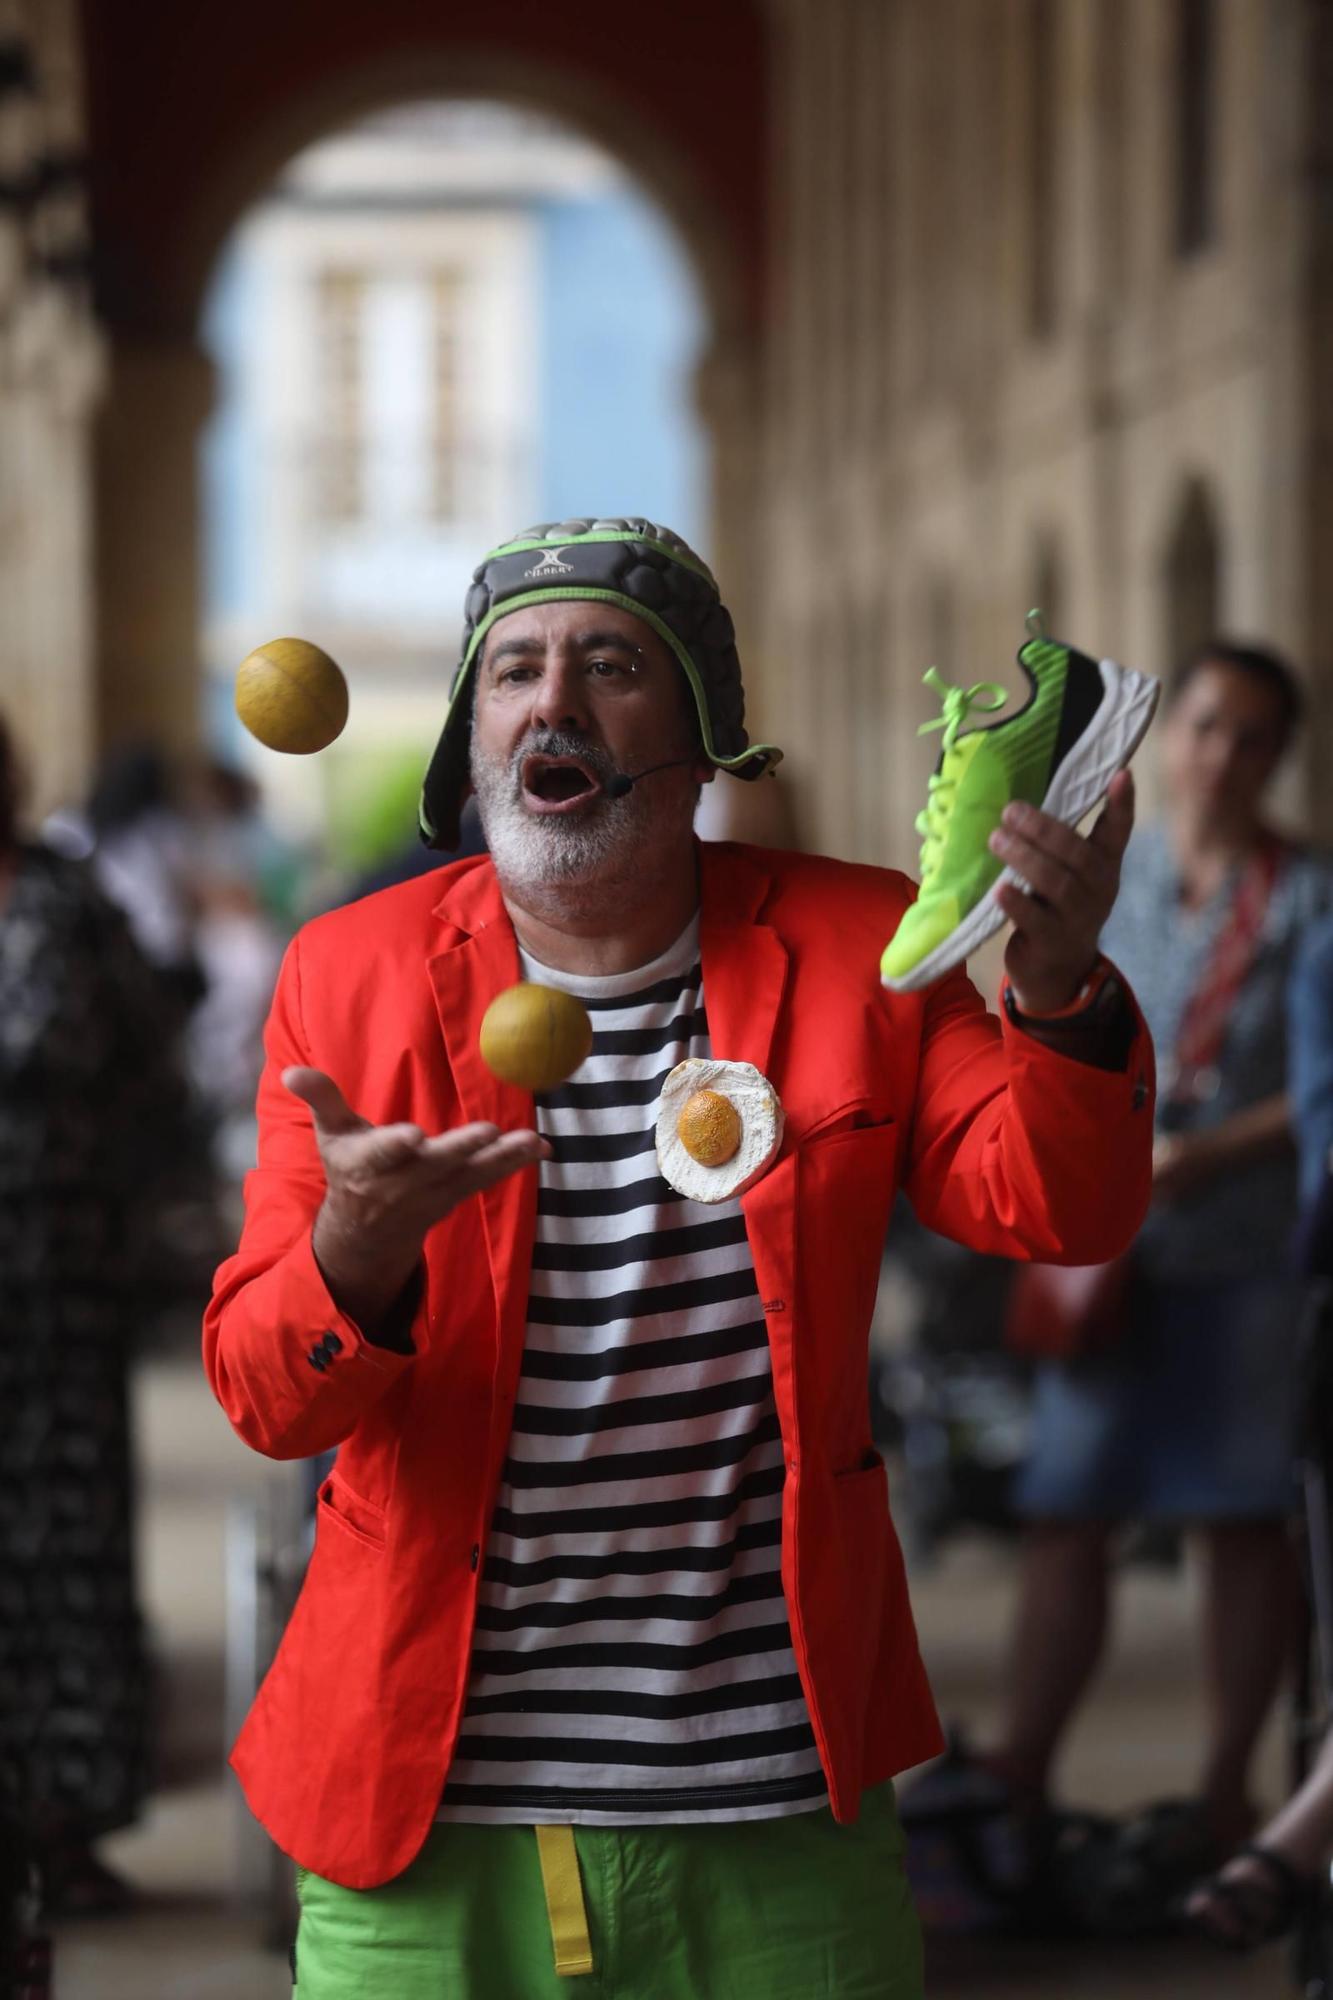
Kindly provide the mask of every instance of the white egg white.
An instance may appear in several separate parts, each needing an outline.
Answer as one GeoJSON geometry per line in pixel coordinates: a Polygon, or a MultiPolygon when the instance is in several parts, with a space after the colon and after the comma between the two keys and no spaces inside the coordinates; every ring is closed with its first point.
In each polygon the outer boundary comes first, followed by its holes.
{"type": "Polygon", "coordinates": [[[766,1078],[752,1064],[691,1058],[675,1066],[662,1086],[655,1131],[659,1172],[676,1191],[691,1200],[712,1204],[744,1192],[768,1170],[781,1145],[785,1118],[776,1094],[766,1078]],[[677,1130],[682,1107],[695,1092],[708,1089],[728,1098],[740,1117],[741,1135],[737,1153],[716,1167],[695,1160],[681,1142],[677,1130]]]}

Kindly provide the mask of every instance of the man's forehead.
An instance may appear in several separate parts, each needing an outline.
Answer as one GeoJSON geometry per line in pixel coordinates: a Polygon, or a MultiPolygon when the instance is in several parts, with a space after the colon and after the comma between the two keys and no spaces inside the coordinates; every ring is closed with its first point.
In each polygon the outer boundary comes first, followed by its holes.
{"type": "Polygon", "coordinates": [[[484,639],[483,661],[520,650],[540,650],[554,641],[586,649],[612,645],[648,656],[655,648],[665,651],[657,637],[647,625],[629,613],[597,601],[579,599],[544,605],[519,607],[498,617],[484,639]]]}

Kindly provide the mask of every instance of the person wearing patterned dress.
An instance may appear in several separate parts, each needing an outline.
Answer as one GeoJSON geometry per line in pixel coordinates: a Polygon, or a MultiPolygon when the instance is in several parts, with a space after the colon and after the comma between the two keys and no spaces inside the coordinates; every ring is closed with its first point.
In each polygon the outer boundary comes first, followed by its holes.
{"type": "Polygon", "coordinates": [[[0,720],[0,1296],[5,1304],[0,1360],[0,1755],[9,1801],[40,1864],[48,1906],[54,1913],[91,1913],[121,1906],[126,1890],[94,1855],[95,1840],[135,1818],[148,1782],[147,1669],[134,1577],[127,1369],[136,1320],[137,1227],[164,1154],[168,1120],[179,1119],[180,1084],[172,1063],[160,988],[131,939],[125,922],[82,865],[18,838],[16,758],[0,720]]]}
{"type": "Polygon", "coordinates": [[[890,1781],[940,1747],[867,1409],[867,1340],[888,1214],[901,1185],[927,1223],[983,1250],[1084,1262],[1116,1252],[1140,1221],[1151,1175],[1152,1053],[1127,987],[1096,953],[1133,814],[1127,777],[1086,840],[1025,808],[1009,824],[1010,856],[1042,895],[1021,904],[999,1020],[958,972],[926,994],[885,994],[878,958],[912,891],[892,872],[694,838],[699,791],[718,771],[758,779],[779,754],[747,739],[732,626],[704,564],[668,531],[639,520],[569,522],[523,534],[485,559],[468,598],[464,656],[422,798],[426,838],[449,847],[470,786],[490,851],[315,920],[290,946],[267,1029],[258,1154],[239,1251],[220,1270],[205,1324],[206,1365],[218,1399],[247,1443],[280,1459],[338,1449],[320,1492],[312,1568],[233,1757],[253,1809],[299,1867],[299,1999],[558,1996],[573,1978],[625,2000],[920,2000],[920,1948],[890,1781]],[[659,1172],[653,1131],[665,1076],[688,1057],[754,1064],[782,1101],[786,1136],[767,1170],[735,1199],[688,1201],[659,1172]],[[591,1055],[567,1082],[533,1096],[495,1078],[481,1058],[477,1031],[490,1000],[522,977],[578,995],[593,1022],[591,1055]]]}

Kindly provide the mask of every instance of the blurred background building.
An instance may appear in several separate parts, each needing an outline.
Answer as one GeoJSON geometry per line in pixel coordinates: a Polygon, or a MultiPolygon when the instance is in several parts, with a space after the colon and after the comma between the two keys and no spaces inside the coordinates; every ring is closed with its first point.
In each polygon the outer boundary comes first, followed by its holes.
{"type": "MultiPolygon", "coordinates": [[[[781,782],[805,845],[910,868],[930,744],[922,672],[1005,681],[1031,604],[1056,634],[1160,674],[1217,626],[1285,647],[1309,682],[1313,718],[1282,798],[1290,823],[1333,839],[1333,792],[1321,776],[1333,701],[1333,17],[1326,0],[680,0],[656,14],[537,0],[247,0],[205,10],[157,0],[0,0],[0,702],[31,765],[33,818],[83,799],[103,754],[123,742],[240,765],[285,838],[321,843],[349,875],[412,834],[416,785],[439,724],[470,565],[509,530],[566,513],[642,511],[683,531],[715,565],[738,623],[752,730],[788,750],[781,782]],[[344,737],[319,759],[279,759],[243,737],[230,710],[230,677],[244,652],[283,631],[322,642],[347,669],[353,705],[344,737]]],[[[220,1784],[222,1519],[227,1495],[262,1476],[223,1427],[186,1348],[140,1384],[147,1487],[170,1495],[145,1521],[147,1597],[163,1647],[189,1656],[166,1727],[196,1755],[196,1786],[171,1789],[126,1865],[177,1898],[177,1993],[281,1991],[281,1963],[264,1956],[202,1984],[198,1899],[231,1879],[234,1799],[220,1784]]],[[[1076,1773],[1100,1799],[1127,1804],[1170,1766],[1191,1717],[1175,1582],[1148,1582],[1130,1619],[1139,1649],[1076,1773]]],[[[961,1575],[918,1584],[934,1673],[977,1716],[992,1699],[1009,1579],[966,1555],[961,1575]]],[[[236,786],[213,814],[221,925],[255,800],[236,786]]],[[[70,1990],[107,2000],[148,1990],[90,1946],[69,1948],[70,1990]]],[[[1069,1992],[1057,1965],[1005,1990],[1069,1992]]]]}
{"type": "Polygon", "coordinates": [[[344,754],[383,735],[381,698],[429,736],[428,662],[444,671],[457,629],[454,588],[469,555],[528,516],[650,502],[698,536],[728,584],[748,661],[755,721],[788,746],[807,840],[850,856],[904,861],[925,751],[912,740],[927,662],[963,678],[1004,670],[1030,602],[1059,630],[1157,671],[1213,623],[1266,633],[1304,664],[1326,716],[1331,644],[1329,278],[1328,8],[1302,0],[683,0],[663,33],[631,31],[612,7],[482,6],[247,4],[202,19],[147,0],[132,15],[94,0],[6,0],[0,16],[0,562],[4,563],[3,682],[45,806],[78,789],[101,745],[144,730],[192,746],[226,706],[209,690],[276,614],[343,644],[365,709],[344,754]],[[631,347],[607,337],[607,300],[631,347]]]}
{"type": "Polygon", "coordinates": [[[493,103],[453,101],[391,110],[305,151],[238,227],[222,257],[204,310],[204,339],[216,371],[216,407],[204,441],[205,630],[206,723],[215,744],[248,761],[306,833],[326,831],[337,862],[373,865],[379,844],[410,838],[424,745],[434,738],[464,595],[480,553],[515,526],[581,511],[580,494],[596,493],[601,512],[643,512],[702,537],[703,442],[688,390],[703,317],[689,264],[664,220],[607,153],[554,122],[493,103]],[[260,636],[284,632],[314,636],[343,666],[356,690],[357,728],[320,759],[278,761],[248,739],[232,712],[233,672],[260,636]]]}

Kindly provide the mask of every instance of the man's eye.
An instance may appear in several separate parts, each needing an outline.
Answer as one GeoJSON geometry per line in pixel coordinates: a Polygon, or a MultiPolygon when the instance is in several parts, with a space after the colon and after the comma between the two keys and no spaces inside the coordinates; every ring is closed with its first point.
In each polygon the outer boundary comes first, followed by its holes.
{"type": "Polygon", "coordinates": [[[633,662],[601,658],[589,661],[589,672],[604,678],[621,677],[631,677],[636,670],[633,662]]]}
{"type": "Polygon", "coordinates": [[[519,682],[529,680],[537,671],[533,666],[515,666],[502,671],[500,678],[502,684],[519,682]]]}

